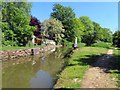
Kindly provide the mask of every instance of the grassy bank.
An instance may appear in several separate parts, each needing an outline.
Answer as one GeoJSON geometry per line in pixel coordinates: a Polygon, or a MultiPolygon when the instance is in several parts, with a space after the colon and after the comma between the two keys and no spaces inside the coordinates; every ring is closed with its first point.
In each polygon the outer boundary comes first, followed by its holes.
{"type": "Polygon", "coordinates": [[[72,54],[70,60],[69,58],[69,62],[65,69],[63,70],[59,76],[59,78],[54,88],[79,88],[81,84],[81,82],[85,73],[85,72],[89,67],[91,65],[95,62],[96,59],[97,61],[97,58],[100,58],[98,57],[104,54],[107,53],[107,49],[103,48],[93,47],[84,47],[82,48],[77,50],[72,54]]]}
{"type": "Polygon", "coordinates": [[[112,63],[112,67],[110,71],[113,77],[117,79],[117,83],[119,90],[120,88],[120,49],[115,49],[113,53],[112,63]]]}
{"type": "Polygon", "coordinates": [[[45,45],[37,45],[35,46],[26,46],[22,47],[18,46],[5,46],[7,47],[3,46],[5,47],[0,47],[0,50],[14,50],[25,49],[34,48],[43,47],[45,45]]]}

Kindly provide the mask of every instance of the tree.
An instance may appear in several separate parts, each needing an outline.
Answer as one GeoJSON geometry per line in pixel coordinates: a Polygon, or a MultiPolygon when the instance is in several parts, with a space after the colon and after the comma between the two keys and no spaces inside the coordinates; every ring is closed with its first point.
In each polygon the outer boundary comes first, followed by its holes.
{"type": "Polygon", "coordinates": [[[120,47],[120,30],[116,31],[115,32],[113,35],[113,45],[118,46],[116,47],[120,47]]]}
{"type": "Polygon", "coordinates": [[[110,29],[106,28],[101,28],[100,34],[101,33],[100,41],[112,43],[112,31],[111,33],[110,29]]]}
{"type": "Polygon", "coordinates": [[[90,18],[86,16],[82,16],[81,18],[80,16],[80,19],[83,24],[85,28],[82,38],[82,42],[85,43],[86,43],[87,46],[91,45],[93,43],[94,33],[95,35],[94,30],[94,28],[92,20],[90,20],[90,18]]]}
{"type": "Polygon", "coordinates": [[[62,23],[58,20],[54,18],[50,18],[50,19],[43,21],[42,24],[43,34],[56,42],[56,44],[59,44],[64,36],[64,34],[63,36],[64,31],[62,23]]]}
{"type": "Polygon", "coordinates": [[[103,30],[102,32],[102,27],[101,27],[99,23],[98,25],[98,23],[93,21],[94,30],[94,34],[93,43],[95,43],[99,41],[101,41],[103,35],[102,34],[103,30]]]}
{"type": "Polygon", "coordinates": [[[7,46],[8,45],[12,45],[10,46],[14,45],[25,46],[32,37],[31,38],[34,28],[35,30],[35,28],[29,25],[30,19],[30,12],[31,4],[26,2],[2,2],[2,22],[0,23],[2,26],[2,30],[3,38],[2,36],[3,41],[2,39],[2,44],[7,46]]]}
{"type": "Polygon", "coordinates": [[[75,13],[74,13],[72,8],[70,7],[66,7],[59,4],[54,4],[53,11],[51,14],[51,17],[55,18],[61,21],[63,25],[65,30],[64,35],[65,35],[65,39],[67,39],[69,41],[73,41],[75,37],[75,33],[73,25],[73,22],[75,17],[75,13]]]}
{"type": "Polygon", "coordinates": [[[75,30],[75,35],[78,39],[78,42],[81,42],[81,40],[83,33],[85,29],[84,25],[80,20],[79,18],[75,18],[73,22],[74,32],[75,30]]]}
{"type": "Polygon", "coordinates": [[[36,17],[32,17],[31,15],[30,25],[32,26],[36,26],[38,28],[34,31],[34,35],[39,38],[42,38],[41,31],[41,23],[36,17]]]}

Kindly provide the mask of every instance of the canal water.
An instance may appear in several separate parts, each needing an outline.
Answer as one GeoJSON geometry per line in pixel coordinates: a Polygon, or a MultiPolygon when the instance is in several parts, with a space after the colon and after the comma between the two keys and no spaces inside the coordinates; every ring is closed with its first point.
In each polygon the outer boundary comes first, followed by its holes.
{"type": "Polygon", "coordinates": [[[54,85],[56,80],[59,73],[62,69],[62,68],[65,64],[65,59],[63,59],[65,50],[64,51],[64,48],[57,49],[58,48],[54,49],[49,52],[43,53],[39,55],[23,57],[18,59],[14,59],[5,61],[2,62],[2,88],[53,88],[54,85]]]}

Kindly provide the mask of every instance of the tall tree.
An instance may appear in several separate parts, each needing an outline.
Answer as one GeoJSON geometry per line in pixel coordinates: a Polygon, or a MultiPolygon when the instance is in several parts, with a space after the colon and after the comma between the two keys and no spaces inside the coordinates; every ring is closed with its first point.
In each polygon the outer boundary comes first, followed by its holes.
{"type": "Polygon", "coordinates": [[[75,18],[73,22],[74,32],[75,30],[75,36],[78,38],[78,42],[81,42],[81,39],[83,35],[83,33],[85,29],[84,25],[80,20],[79,18],[75,18]]]}
{"type": "Polygon", "coordinates": [[[14,45],[25,46],[28,42],[28,40],[30,40],[34,29],[35,28],[29,25],[30,19],[30,12],[31,4],[26,2],[2,2],[2,22],[0,23],[2,26],[3,39],[2,41],[3,45],[14,45]]]}
{"type": "Polygon", "coordinates": [[[75,13],[74,13],[72,8],[70,7],[66,7],[59,4],[54,4],[53,11],[51,14],[51,17],[56,18],[61,21],[64,27],[65,31],[64,35],[65,33],[65,38],[69,41],[73,41],[75,37],[75,33],[73,25],[73,22],[75,17],[75,13]]]}
{"type": "Polygon", "coordinates": [[[111,29],[105,28],[101,28],[101,34],[100,41],[112,43],[112,31],[109,30],[111,29]]]}
{"type": "Polygon", "coordinates": [[[34,31],[34,35],[39,38],[43,38],[42,37],[41,33],[42,35],[41,30],[41,23],[36,17],[32,17],[31,15],[30,25],[32,26],[36,26],[38,28],[34,31]]]}
{"type": "Polygon", "coordinates": [[[94,31],[94,37],[92,42],[95,43],[99,41],[100,41],[102,33],[101,32],[102,27],[101,27],[99,23],[98,25],[98,23],[93,21],[94,31]]]}
{"type": "Polygon", "coordinates": [[[49,39],[51,39],[55,41],[57,45],[58,44],[59,44],[64,36],[64,34],[63,36],[64,31],[62,23],[58,20],[54,18],[51,18],[42,22],[42,27],[44,36],[49,37],[49,39]]]}
{"type": "Polygon", "coordinates": [[[85,42],[87,46],[88,44],[88,46],[92,44],[93,43],[94,33],[95,35],[94,30],[94,28],[92,20],[90,20],[90,18],[86,16],[81,16],[83,17],[80,17],[81,22],[84,24],[85,28],[84,33],[82,37],[82,41],[84,44],[85,42]]]}

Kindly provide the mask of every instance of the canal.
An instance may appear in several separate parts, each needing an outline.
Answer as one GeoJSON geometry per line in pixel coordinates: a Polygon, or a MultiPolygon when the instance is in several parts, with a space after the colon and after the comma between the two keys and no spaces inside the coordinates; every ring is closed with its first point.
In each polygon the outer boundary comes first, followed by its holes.
{"type": "Polygon", "coordinates": [[[54,85],[58,77],[57,77],[59,73],[62,69],[62,68],[65,64],[66,59],[63,58],[66,51],[64,48],[56,48],[50,51],[51,52],[46,52],[42,53],[39,55],[30,56],[22,57],[18,59],[7,60],[2,62],[2,88],[53,88],[54,85]]]}

